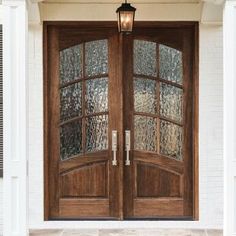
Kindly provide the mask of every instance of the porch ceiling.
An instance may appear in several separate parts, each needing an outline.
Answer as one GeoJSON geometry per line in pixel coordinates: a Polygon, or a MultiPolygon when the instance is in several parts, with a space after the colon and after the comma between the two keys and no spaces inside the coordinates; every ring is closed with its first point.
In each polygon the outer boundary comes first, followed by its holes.
{"type": "MultiPolygon", "coordinates": [[[[137,20],[146,20],[153,21],[157,20],[162,21],[200,21],[201,23],[214,24],[221,24],[222,20],[223,4],[225,0],[130,0],[131,3],[135,5],[139,5],[136,17],[137,20]]],[[[88,20],[102,20],[106,21],[111,20],[116,20],[115,10],[123,0],[27,0],[32,3],[30,7],[31,8],[30,12],[29,21],[32,23],[46,21],[52,21],[59,20],[63,21],[88,20]]]]}

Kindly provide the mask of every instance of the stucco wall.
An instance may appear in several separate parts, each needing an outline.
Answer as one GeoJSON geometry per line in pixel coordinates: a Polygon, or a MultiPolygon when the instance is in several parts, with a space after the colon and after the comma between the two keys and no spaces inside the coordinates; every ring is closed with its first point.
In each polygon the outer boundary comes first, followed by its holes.
{"type": "Polygon", "coordinates": [[[44,222],[43,219],[43,88],[42,65],[42,26],[34,26],[30,27],[29,44],[29,56],[30,60],[29,71],[30,75],[29,84],[29,177],[30,184],[29,189],[29,220],[30,228],[115,228],[129,228],[166,227],[189,228],[222,228],[223,220],[223,139],[222,135],[223,127],[223,83],[222,58],[223,54],[222,41],[222,26],[212,26],[200,25],[200,112],[199,110],[200,118],[200,163],[199,167],[200,175],[200,220],[196,222],[186,222],[182,221],[174,222],[168,222],[164,221],[158,222],[153,221],[149,222],[139,222],[135,221],[123,222],[98,222],[94,221],[88,222],[85,221],[81,222],[44,222]]]}

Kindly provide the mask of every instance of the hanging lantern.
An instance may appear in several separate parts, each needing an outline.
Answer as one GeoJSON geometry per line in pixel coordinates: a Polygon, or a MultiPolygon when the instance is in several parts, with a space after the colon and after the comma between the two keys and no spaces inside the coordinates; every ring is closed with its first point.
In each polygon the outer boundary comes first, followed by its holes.
{"type": "Polygon", "coordinates": [[[116,11],[118,18],[118,28],[119,32],[122,32],[127,33],[127,34],[132,32],[134,20],[136,8],[132,7],[130,3],[127,3],[127,0],[123,3],[122,4],[116,11]]]}

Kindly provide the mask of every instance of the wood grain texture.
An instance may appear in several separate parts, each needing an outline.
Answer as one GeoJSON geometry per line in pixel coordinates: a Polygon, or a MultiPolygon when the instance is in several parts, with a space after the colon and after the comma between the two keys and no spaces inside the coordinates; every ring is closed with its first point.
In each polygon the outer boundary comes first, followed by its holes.
{"type": "Polygon", "coordinates": [[[61,198],[80,197],[107,197],[107,183],[108,179],[107,172],[108,174],[107,167],[107,162],[97,162],[99,163],[86,164],[82,166],[71,169],[67,171],[60,175],[60,185],[61,183],[60,189],[61,193],[60,194],[61,198]],[[97,182],[101,183],[98,186],[97,182]]]}
{"type": "MultiPolygon", "coordinates": [[[[122,210],[121,203],[122,191],[121,189],[122,181],[120,172],[122,167],[122,139],[119,139],[118,152],[117,156],[119,165],[115,167],[111,165],[112,156],[111,145],[111,132],[113,129],[118,131],[121,138],[122,130],[122,101],[119,68],[119,63],[117,63],[117,56],[119,53],[119,37],[114,28],[93,27],[92,23],[89,32],[86,27],[70,27],[70,23],[66,26],[52,25],[44,23],[44,38],[45,42],[44,57],[44,62],[46,73],[44,73],[45,115],[44,117],[45,153],[45,219],[63,219],[63,217],[72,219],[85,218],[106,218],[117,219],[122,218],[122,210]],[[60,122],[60,89],[70,85],[79,81],[70,82],[64,86],[59,86],[59,52],[63,49],[78,44],[83,43],[83,48],[86,42],[101,39],[108,39],[108,53],[109,61],[108,66],[109,108],[108,114],[109,120],[108,131],[109,145],[108,150],[85,153],[85,137],[86,131],[85,120],[87,116],[85,112],[85,87],[86,89],[85,81],[89,79],[101,78],[101,75],[89,78],[85,78],[85,54],[83,50],[83,71],[81,80],[83,85],[82,100],[82,116],[74,118],[82,120],[82,153],[70,159],[61,161],[60,156],[60,127],[65,124],[60,122]]],[[[70,123],[75,120],[72,118],[65,123],[70,123]]],[[[102,115],[96,113],[95,115],[102,115]]]]}
{"type": "Polygon", "coordinates": [[[146,164],[144,165],[139,163],[135,165],[136,171],[136,178],[137,184],[136,197],[181,197],[181,189],[180,191],[181,183],[180,185],[181,180],[181,176],[177,174],[172,173],[167,170],[163,169],[156,165],[150,165],[146,164]]]}
{"type": "MultiPolygon", "coordinates": [[[[44,220],[54,219],[130,219],[137,218],[141,219],[154,218],[162,219],[169,218],[176,219],[186,217],[197,220],[199,216],[198,193],[198,72],[198,49],[198,23],[194,22],[136,22],[133,34],[129,35],[118,34],[116,22],[44,22],[44,187],[44,220]],[[108,150],[91,153],[84,153],[65,161],[59,161],[60,143],[59,129],[60,125],[59,114],[59,72],[59,51],[68,47],[98,39],[108,39],[109,75],[109,101],[108,108],[109,124],[108,131],[109,146],[108,150]],[[183,64],[184,82],[182,86],[167,80],[167,84],[184,89],[184,118],[182,122],[177,124],[184,128],[184,161],[178,161],[157,153],[134,150],[134,129],[133,120],[135,112],[133,105],[133,39],[147,40],[172,47],[183,52],[183,64]],[[117,154],[118,166],[112,166],[111,130],[118,130],[118,149],[117,154]],[[125,166],[124,130],[131,130],[131,149],[130,154],[131,166],[125,166]]],[[[164,82],[163,78],[156,77],[140,76],[149,79],[156,80],[158,90],[160,82],[164,82]]],[[[85,92],[85,80],[94,79],[100,77],[86,78],[83,68],[83,87],[85,92]]],[[[83,116],[74,119],[83,119],[86,115],[84,111],[85,103],[83,99],[83,116]]],[[[156,118],[159,122],[162,117],[157,113],[156,118]]],[[[83,121],[83,135],[87,132],[83,121]]],[[[83,151],[85,146],[85,141],[83,137],[83,151]]],[[[150,114],[139,114],[148,116],[150,114]]],[[[164,118],[170,122],[174,121],[164,118]]]]}
{"type": "Polygon", "coordinates": [[[183,199],[174,198],[152,199],[149,198],[145,199],[140,198],[138,199],[134,199],[134,216],[137,217],[144,217],[157,218],[166,217],[170,218],[173,217],[184,216],[183,206],[184,204],[183,199]]]}
{"type": "MultiPolygon", "coordinates": [[[[125,128],[131,130],[132,135],[134,135],[134,114],[144,115],[150,117],[156,117],[158,121],[163,118],[159,113],[155,115],[151,114],[142,114],[134,111],[133,100],[133,76],[138,76],[133,74],[132,49],[132,41],[135,39],[150,41],[165,45],[181,51],[183,56],[183,85],[179,86],[172,82],[167,84],[183,89],[184,93],[183,100],[183,121],[180,123],[164,118],[169,122],[179,125],[183,128],[183,161],[178,161],[163,155],[153,152],[133,150],[133,142],[132,145],[131,158],[132,162],[131,166],[125,169],[125,176],[126,182],[124,187],[125,191],[125,218],[134,218],[143,216],[145,219],[149,215],[151,218],[182,217],[194,218],[194,202],[194,183],[193,173],[196,173],[194,163],[194,150],[195,146],[194,139],[197,139],[197,133],[193,133],[194,127],[193,119],[198,122],[195,117],[196,106],[194,104],[194,99],[198,99],[197,95],[194,91],[194,80],[197,79],[193,73],[194,69],[195,47],[194,35],[195,29],[195,22],[188,26],[186,25],[178,26],[172,24],[173,28],[154,26],[150,25],[143,29],[144,22],[141,27],[136,27],[132,35],[125,38],[126,42],[124,45],[125,48],[123,57],[126,61],[124,75],[126,83],[124,90],[126,95],[125,106],[126,115],[125,128]],[[159,184],[160,172],[157,168],[150,168],[151,165],[156,165],[165,170],[161,182],[163,187],[159,184]],[[168,198],[168,203],[163,202],[163,205],[158,203],[162,195],[168,198]],[[175,196],[181,196],[176,202],[175,196]],[[137,168],[133,168],[141,163],[137,168]],[[176,178],[172,176],[179,176],[176,178]]],[[[159,87],[159,83],[165,81],[157,75],[156,79],[157,83],[157,90],[159,87]]],[[[148,75],[143,77],[150,79],[148,75]]],[[[153,76],[152,80],[156,80],[153,76]]]]}
{"type": "Polygon", "coordinates": [[[76,218],[86,218],[109,217],[110,213],[109,212],[109,200],[107,199],[99,199],[93,200],[95,199],[72,199],[68,198],[66,199],[60,199],[60,214],[58,218],[71,218],[69,219],[76,218]]]}
{"type": "Polygon", "coordinates": [[[193,204],[194,204],[193,211],[193,216],[194,220],[199,220],[199,25],[197,22],[194,26],[193,31],[193,46],[194,44],[193,53],[193,112],[194,110],[193,118],[194,116],[193,123],[193,181],[194,185],[193,204]]]}

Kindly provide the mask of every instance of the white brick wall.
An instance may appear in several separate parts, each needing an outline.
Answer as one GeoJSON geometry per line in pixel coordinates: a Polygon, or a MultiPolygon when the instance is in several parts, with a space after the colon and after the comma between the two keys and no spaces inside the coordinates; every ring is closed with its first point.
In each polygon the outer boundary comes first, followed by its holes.
{"type": "Polygon", "coordinates": [[[200,26],[200,92],[199,96],[200,100],[200,109],[199,113],[200,123],[200,189],[200,214],[207,227],[215,227],[219,226],[222,227],[223,221],[223,57],[223,42],[222,27],[216,26],[200,26]]]}
{"type": "Polygon", "coordinates": [[[0,178],[0,235],[2,235],[3,227],[3,213],[2,215],[3,209],[3,180],[4,179],[0,178]]]}
{"type": "Polygon", "coordinates": [[[30,215],[29,220],[30,228],[80,228],[103,228],[143,227],[167,227],[190,228],[222,228],[223,220],[223,140],[222,132],[223,128],[223,74],[222,70],[223,66],[222,57],[223,52],[222,43],[222,27],[218,26],[210,26],[200,25],[200,108],[199,112],[200,116],[200,197],[200,221],[194,222],[186,222],[182,221],[176,222],[139,222],[135,221],[125,222],[54,222],[44,222],[43,219],[43,90],[42,67],[42,30],[41,26],[35,26],[30,28],[29,43],[30,60],[29,71],[30,75],[29,88],[29,143],[29,160],[30,190],[29,203],[30,215]]]}

